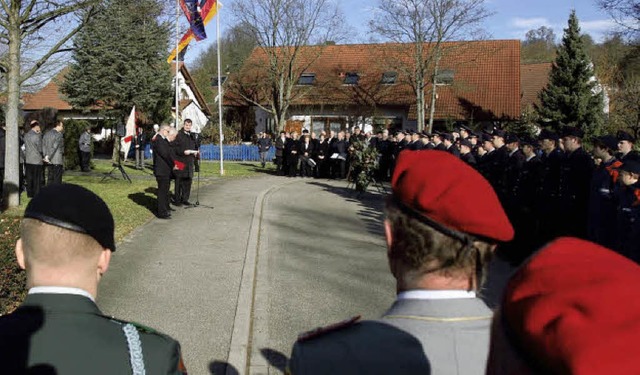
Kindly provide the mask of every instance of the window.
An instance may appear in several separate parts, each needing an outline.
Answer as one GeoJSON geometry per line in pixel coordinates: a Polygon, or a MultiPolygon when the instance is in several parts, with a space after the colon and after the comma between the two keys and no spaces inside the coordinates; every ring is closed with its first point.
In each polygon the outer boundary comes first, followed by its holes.
{"type": "Polygon", "coordinates": [[[453,84],[454,80],[455,73],[454,70],[448,69],[444,69],[440,71],[439,71],[437,75],[436,76],[436,84],[439,85],[449,85],[453,84]]]}
{"type": "Polygon", "coordinates": [[[359,76],[357,73],[353,72],[349,72],[345,74],[345,78],[343,83],[346,85],[356,85],[358,84],[359,76]]]}
{"type": "Polygon", "coordinates": [[[315,79],[316,77],[315,73],[303,73],[300,77],[297,83],[299,85],[312,85],[315,83],[315,79]]]}
{"type": "Polygon", "coordinates": [[[383,73],[381,81],[381,84],[390,85],[395,84],[396,82],[397,76],[397,72],[392,71],[388,71],[383,73]]]}

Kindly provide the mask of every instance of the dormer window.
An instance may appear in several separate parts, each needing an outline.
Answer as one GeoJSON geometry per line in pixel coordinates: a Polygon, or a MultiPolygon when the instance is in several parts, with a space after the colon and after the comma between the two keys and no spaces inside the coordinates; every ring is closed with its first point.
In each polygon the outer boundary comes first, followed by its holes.
{"type": "Polygon", "coordinates": [[[437,85],[449,85],[453,84],[454,80],[455,73],[454,70],[450,69],[444,69],[440,71],[439,71],[436,76],[435,81],[437,85]]]}
{"type": "Polygon", "coordinates": [[[316,73],[302,73],[297,83],[299,85],[311,85],[315,84],[316,77],[316,73]]]}
{"type": "Polygon", "coordinates": [[[381,80],[381,84],[386,85],[391,85],[396,83],[397,76],[397,72],[393,71],[383,72],[381,80]]]}
{"type": "Polygon", "coordinates": [[[359,76],[358,73],[353,72],[349,72],[345,74],[345,78],[343,83],[346,85],[357,85],[359,80],[359,76]]]}

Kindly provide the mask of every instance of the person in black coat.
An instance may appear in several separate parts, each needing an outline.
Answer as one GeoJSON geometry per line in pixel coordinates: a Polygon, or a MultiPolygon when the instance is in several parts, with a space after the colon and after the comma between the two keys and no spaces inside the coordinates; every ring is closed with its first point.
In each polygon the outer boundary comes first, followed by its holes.
{"type": "Polygon", "coordinates": [[[286,140],[285,145],[285,153],[287,161],[286,161],[288,169],[287,172],[287,176],[292,177],[296,177],[298,170],[298,147],[299,145],[297,132],[292,132],[291,137],[286,140]]]}
{"type": "Polygon", "coordinates": [[[192,183],[195,167],[195,163],[198,152],[198,147],[194,135],[191,133],[192,123],[191,119],[186,119],[174,142],[175,144],[176,160],[182,163],[176,172],[174,205],[192,205],[189,201],[192,183]]]}
{"type": "Polygon", "coordinates": [[[331,158],[334,164],[334,172],[338,176],[333,176],[343,180],[346,176],[346,163],[348,155],[348,144],[345,138],[345,133],[341,131],[338,135],[337,141],[333,143],[332,148],[332,153],[331,158]]]}
{"type": "Polygon", "coordinates": [[[625,131],[617,131],[616,136],[618,141],[617,148],[619,152],[617,158],[622,162],[632,159],[636,160],[640,160],[640,155],[638,151],[634,150],[634,145],[636,141],[632,135],[625,131]]]}
{"type": "Polygon", "coordinates": [[[600,164],[596,167],[591,179],[589,199],[589,205],[587,229],[587,238],[591,241],[611,249],[615,249],[617,244],[616,222],[617,212],[617,203],[616,191],[619,187],[618,182],[619,173],[618,168],[623,164],[614,156],[618,146],[618,142],[616,138],[612,136],[603,136],[595,139],[593,153],[595,157],[601,160],[600,164]]]}
{"type": "Polygon", "coordinates": [[[379,164],[378,177],[378,181],[389,181],[391,176],[390,172],[392,167],[393,159],[393,153],[394,151],[393,144],[389,138],[389,131],[385,129],[382,133],[381,137],[376,144],[376,147],[378,151],[380,160],[379,164]]]}
{"type": "Polygon", "coordinates": [[[316,164],[312,157],[315,151],[315,147],[308,133],[301,138],[298,145],[299,151],[300,173],[301,177],[313,177],[315,167],[314,164],[316,164]]]}
{"type": "Polygon", "coordinates": [[[543,152],[540,157],[542,165],[541,177],[538,186],[539,203],[537,211],[538,218],[540,225],[540,242],[546,242],[558,236],[561,225],[560,204],[560,176],[562,164],[565,157],[564,152],[558,147],[559,137],[556,133],[546,130],[542,130],[538,138],[540,147],[543,152]]]}
{"type": "Polygon", "coordinates": [[[522,169],[526,158],[520,147],[520,140],[516,135],[509,134],[506,138],[506,143],[505,145],[509,153],[506,162],[504,173],[505,198],[506,208],[508,213],[515,214],[518,205],[517,200],[518,191],[522,169]]]}
{"type": "Polygon", "coordinates": [[[465,138],[461,138],[459,142],[460,152],[460,159],[476,169],[477,165],[476,160],[472,152],[472,148],[473,146],[469,140],[465,138]]]}
{"type": "Polygon", "coordinates": [[[538,235],[539,224],[537,215],[535,215],[537,205],[539,201],[537,193],[542,171],[542,163],[536,152],[536,140],[530,137],[526,137],[521,140],[522,152],[525,158],[521,169],[517,188],[515,192],[516,211],[514,224],[516,227],[516,236],[517,246],[513,249],[517,251],[518,261],[522,261],[527,257],[537,248],[543,244],[539,242],[538,235]]]}
{"type": "Polygon", "coordinates": [[[326,137],[323,131],[320,136],[318,147],[315,150],[314,160],[316,161],[316,176],[320,178],[325,178],[329,176],[329,164],[331,154],[330,153],[330,146],[329,141],[326,137]]]}
{"type": "Polygon", "coordinates": [[[176,168],[171,143],[175,138],[177,134],[177,130],[167,125],[163,125],[154,141],[154,151],[153,155],[154,165],[154,175],[156,178],[158,186],[157,199],[157,212],[156,214],[158,218],[167,219],[171,218],[170,212],[169,199],[170,182],[173,172],[176,168]]]}
{"type": "Polygon", "coordinates": [[[281,131],[278,138],[275,141],[275,159],[277,174],[280,175],[284,175],[285,171],[284,167],[285,165],[284,161],[285,151],[285,144],[287,140],[286,133],[285,131],[281,131]]]}
{"type": "Polygon", "coordinates": [[[454,138],[452,134],[446,133],[442,135],[443,143],[445,147],[445,151],[450,153],[455,156],[459,158],[460,157],[460,153],[454,142],[454,138]]]}
{"type": "Polygon", "coordinates": [[[561,235],[586,238],[589,194],[589,188],[594,165],[592,158],[582,147],[582,138],[585,132],[575,127],[565,127],[562,140],[565,149],[566,157],[562,164],[560,176],[560,193],[561,215],[563,225],[561,235]]]}

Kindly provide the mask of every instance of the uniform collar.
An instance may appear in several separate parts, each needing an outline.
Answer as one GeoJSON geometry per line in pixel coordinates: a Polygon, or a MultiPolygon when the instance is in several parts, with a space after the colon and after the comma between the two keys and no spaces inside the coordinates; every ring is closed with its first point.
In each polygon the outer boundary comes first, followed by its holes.
{"type": "Polygon", "coordinates": [[[31,310],[36,309],[51,312],[74,313],[84,313],[102,315],[101,311],[93,301],[85,296],[77,294],[36,293],[36,294],[31,293],[27,295],[25,300],[17,310],[31,310]]]}
{"type": "Polygon", "coordinates": [[[416,299],[422,299],[426,300],[437,299],[453,299],[476,298],[476,293],[463,290],[408,290],[410,291],[405,291],[398,294],[397,300],[416,299]]]}
{"type": "Polygon", "coordinates": [[[39,286],[30,288],[28,292],[29,295],[36,294],[64,294],[84,296],[94,302],[95,302],[95,298],[88,292],[82,289],[69,287],[49,286],[39,286]]]}

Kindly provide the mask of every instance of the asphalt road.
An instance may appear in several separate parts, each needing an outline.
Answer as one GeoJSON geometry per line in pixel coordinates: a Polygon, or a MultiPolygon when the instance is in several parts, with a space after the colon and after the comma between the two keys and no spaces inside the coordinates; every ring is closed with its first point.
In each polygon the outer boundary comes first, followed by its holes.
{"type": "MultiPolygon", "coordinates": [[[[382,227],[383,194],[374,189],[359,198],[343,181],[334,181],[264,176],[254,178],[219,180],[200,191],[200,207],[177,210],[170,221],[154,219],[139,228],[120,244],[100,288],[98,302],[105,313],[151,326],[178,339],[190,374],[281,374],[292,346],[299,333],[360,314],[364,319],[379,317],[394,300],[395,284],[388,270],[382,227]]],[[[485,294],[495,302],[511,268],[504,261],[492,264],[491,288],[485,294]]]]}

